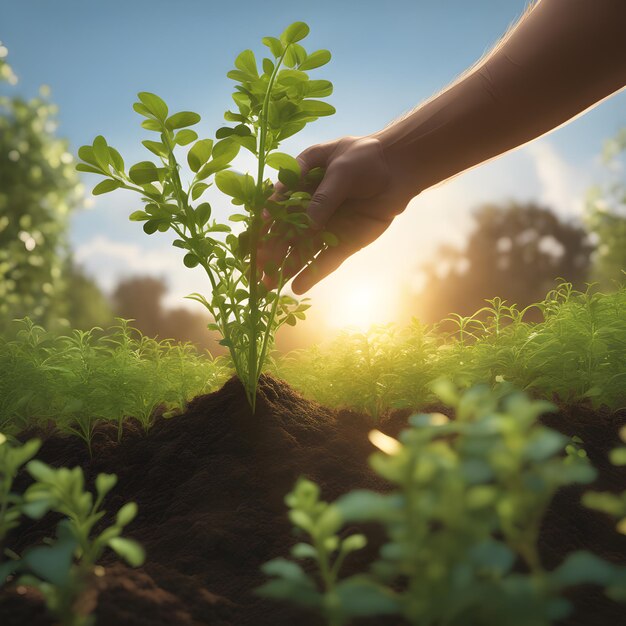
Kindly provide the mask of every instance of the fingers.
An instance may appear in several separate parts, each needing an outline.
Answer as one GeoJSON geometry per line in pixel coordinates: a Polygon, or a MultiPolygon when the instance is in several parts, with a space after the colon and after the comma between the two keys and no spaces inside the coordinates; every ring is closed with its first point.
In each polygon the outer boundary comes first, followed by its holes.
{"type": "Polygon", "coordinates": [[[330,166],[312,197],[308,207],[307,212],[313,224],[313,227],[317,229],[324,229],[331,217],[348,198],[350,194],[350,178],[337,168],[330,166]]]}
{"type": "Polygon", "coordinates": [[[324,278],[333,272],[356,250],[346,245],[340,244],[336,247],[324,249],[304,270],[302,270],[292,282],[292,290],[295,294],[300,295],[306,292],[324,278]]]}

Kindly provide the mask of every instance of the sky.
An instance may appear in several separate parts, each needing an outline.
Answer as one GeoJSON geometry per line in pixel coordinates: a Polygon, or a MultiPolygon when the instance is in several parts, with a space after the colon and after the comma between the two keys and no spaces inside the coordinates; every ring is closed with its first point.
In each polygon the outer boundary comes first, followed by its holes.
{"type": "MultiPolygon", "coordinates": [[[[138,91],[153,91],[165,99],[172,110],[195,110],[203,116],[196,130],[208,138],[223,124],[223,112],[232,106],[233,82],[225,77],[239,51],[249,47],[262,54],[261,37],[278,36],[285,26],[297,19],[309,23],[312,32],[304,43],[309,51],[325,47],[333,53],[331,64],[315,71],[316,77],[331,80],[336,89],[328,101],[336,107],[337,115],[319,120],[283,144],[282,149],[295,155],[310,145],[345,135],[362,135],[374,132],[437,92],[489,50],[526,8],[526,0],[370,0],[262,1],[215,2],[211,0],[0,0],[0,41],[10,50],[8,59],[20,81],[14,91],[25,96],[35,95],[42,84],[48,85],[59,108],[59,135],[68,138],[71,153],[100,133],[124,155],[127,163],[149,158],[139,142],[147,137],[131,107],[138,91]]],[[[626,124],[626,92],[622,92],[561,129],[419,195],[378,241],[356,255],[309,294],[320,321],[335,327],[349,323],[385,322],[394,319],[400,291],[414,285],[419,268],[442,242],[461,243],[471,225],[471,210],[484,202],[539,201],[566,218],[580,217],[585,191],[603,172],[598,158],[604,141],[626,124]]],[[[139,225],[128,221],[127,215],[138,208],[138,199],[122,192],[100,196],[72,218],[71,241],[78,260],[106,291],[124,276],[141,273],[165,277],[170,287],[168,305],[180,306],[186,293],[206,290],[206,280],[200,271],[186,269],[167,235],[146,236],[139,225]]],[[[233,212],[227,201],[211,198],[216,215],[224,217],[233,212]]],[[[87,191],[95,184],[95,176],[83,175],[87,191]]],[[[235,166],[242,171],[253,166],[246,158],[235,166]]]]}

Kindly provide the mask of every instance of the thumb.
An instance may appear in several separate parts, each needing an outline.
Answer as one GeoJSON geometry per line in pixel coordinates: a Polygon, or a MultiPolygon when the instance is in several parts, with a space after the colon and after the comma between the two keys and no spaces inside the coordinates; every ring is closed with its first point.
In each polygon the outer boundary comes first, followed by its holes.
{"type": "Polygon", "coordinates": [[[337,210],[349,197],[349,182],[348,177],[344,174],[340,173],[338,169],[331,167],[327,172],[314,193],[308,207],[307,212],[313,223],[313,227],[320,230],[324,228],[332,216],[337,210]]]}

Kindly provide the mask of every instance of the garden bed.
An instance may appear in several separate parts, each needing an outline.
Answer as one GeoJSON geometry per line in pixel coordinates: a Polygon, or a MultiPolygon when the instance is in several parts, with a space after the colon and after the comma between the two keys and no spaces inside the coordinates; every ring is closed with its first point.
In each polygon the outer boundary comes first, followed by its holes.
{"type": "MultiPolygon", "coordinates": [[[[266,580],[259,566],[274,557],[286,555],[297,539],[287,518],[283,497],[302,474],[321,484],[324,499],[331,500],[355,488],[386,489],[386,484],[369,469],[366,459],[374,449],[366,437],[374,422],[364,415],[330,410],[302,398],[286,384],[265,376],[261,383],[255,416],[251,414],[242,385],[232,378],[220,391],[193,399],[184,415],[169,419],[159,418],[147,434],[134,422],[128,421],[120,444],[113,423],[99,426],[93,440],[93,459],[89,458],[84,441],[49,433],[37,458],[56,466],[82,466],[89,481],[100,472],[117,473],[120,482],[105,500],[105,509],[115,512],[124,502],[136,501],[140,512],[125,533],[143,543],[148,555],[144,566],[134,571],[107,554],[96,612],[98,626],[191,625],[275,626],[323,624],[316,616],[287,605],[255,596],[251,591],[266,580]]],[[[570,551],[585,548],[613,562],[626,564],[626,536],[618,534],[608,516],[581,507],[578,502],[583,487],[570,487],[558,493],[543,524],[540,546],[545,567],[554,568],[570,551]]],[[[607,452],[620,443],[616,431],[626,423],[626,414],[578,408],[544,418],[546,423],[566,434],[579,436],[600,477],[589,488],[619,492],[626,490],[626,470],[610,465],[607,452]]],[[[577,611],[566,623],[585,625],[624,623],[624,609],[591,587],[577,589],[571,596],[577,611]]],[[[12,589],[0,595],[0,621],[4,626],[47,625],[52,623],[34,592],[12,589]]],[[[9,537],[8,545],[19,551],[53,533],[56,518],[49,516],[39,522],[23,521],[17,536],[9,537]]],[[[366,568],[382,539],[373,527],[365,529],[371,540],[368,549],[351,554],[346,563],[345,574],[366,568]]],[[[407,413],[396,412],[375,425],[389,434],[396,434],[406,422],[407,413]]],[[[20,476],[15,487],[20,491],[26,479],[20,476]]],[[[382,619],[361,622],[382,625],[382,619]]]]}

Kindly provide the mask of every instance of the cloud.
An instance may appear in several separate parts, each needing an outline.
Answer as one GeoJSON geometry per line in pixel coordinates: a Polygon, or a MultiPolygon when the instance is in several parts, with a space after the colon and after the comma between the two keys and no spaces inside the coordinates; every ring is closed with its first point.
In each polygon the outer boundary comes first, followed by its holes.
{"type": "Polygon", "coordinates": [[[585,190],[588,184],[587,177],[581,175],[559,155],[553,144],[545,140],[539,140],[526,146],[525,151],[531,157],[534,167],[536,176],[540,185],[539,201],[562,216],[569,217],[581,215],[585,190]]]}
{"type": "Polygon", "coordinates": [[[208,281],[204,276],[201,269],[191,270],[183,266],[180,251],[169,246],[148,249],[137,244],[121,243],[114,241],[103,235],[98,235],[76,248],[75,259],[97,282],[103,290],[110,294],[114,289],[120,279],[131,276],[147,275],[165,278],[168,289],[168,293],[164,300],[164,304],[169,307],[183,306],[196,310],[198,305],[183,297],[195,291],[206,292],[208,281]]]}

